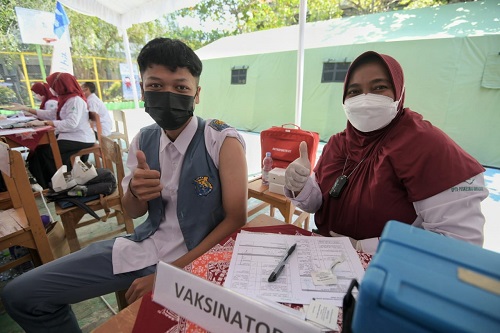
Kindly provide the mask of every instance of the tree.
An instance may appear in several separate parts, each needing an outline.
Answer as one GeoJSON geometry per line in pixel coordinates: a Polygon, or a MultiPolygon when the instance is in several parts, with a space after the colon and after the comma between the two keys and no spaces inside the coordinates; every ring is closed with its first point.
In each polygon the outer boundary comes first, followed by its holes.
{"type": "MultiPolygon", "coordinates": [[[[204,0],[191,9],[184,9],[176,13],[177,16],[199,18],[200,22],[216,22],[220,27],[211,31],[218,33],[214,36],[226,36],[298,24],[300,0],[204,0]]],[[[471,1],[470,0],[353,0],[307,0],[307,22],[313,22],[348,16],[414,8],[458,2],[471,1]]]]}
{"type": "MultiPolygon", "coordinates": [[[[181,39],[194,49],[198,48],[225,36],[298,24],[300,0],[205,0],[193,7],[180,10],[153,21],[134,25],[127,30],[133,54],[136,54],[147,41],[155,37],[164,36],[181,39]],[[220,27],[202,31],[179,26],[178,17],[189,17],[197,19],[207,27],[212,21],[220,27]]],[[[81,14],[66,7],[67,14],[71,22],[69,26],[72,44],[72,54],[83,56],[96,55],[104,57],[123,57],[124,53],[122,39],[116,27],[97,18],[81,14]]],[[[311,22],[336,18],[346,15],[356,15],[399,9],[420,7],[457,2],[461,0],[308,0],[307,22],[311,22]]],[[[55,9],[56,0],[41,1],[35,0],[1,0],[0,15],[0,48],[4,51],[34,51],[36,46],[21,43],[15,10],[16,6],[51,12],[55,9]]],[[[43,53],[52,53],[51,46],[42,46],[43,53]]]]}

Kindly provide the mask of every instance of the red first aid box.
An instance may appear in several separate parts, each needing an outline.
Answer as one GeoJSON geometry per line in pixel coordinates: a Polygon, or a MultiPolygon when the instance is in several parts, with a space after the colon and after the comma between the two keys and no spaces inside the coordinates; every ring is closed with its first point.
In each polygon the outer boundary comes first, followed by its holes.
{"type": "Polygon", "coordinates": [[[261,145],[261,161],[264,159],[266,152],[271,152],[271,156],[273,160],[273,168],[285,168],[296,159],[300,157],[299,147],[301,142],[304,141],[307,143],[308,151],[308,157],[311,164],[311,171],[313,170],[316,160],[316,154],[319,143],[319,133],[301,129],[299,126],[291,124],[285,124],[281,126],[275,126],[260,133],[261,145]],[[288,128],[284,126],[293,126],[296,128],[288,128]]]}

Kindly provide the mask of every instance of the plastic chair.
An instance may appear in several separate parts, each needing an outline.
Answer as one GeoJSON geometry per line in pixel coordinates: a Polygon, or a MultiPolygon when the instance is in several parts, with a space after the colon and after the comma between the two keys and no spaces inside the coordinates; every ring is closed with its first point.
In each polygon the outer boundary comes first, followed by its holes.
{"type": "Polygon", "coordinates": [[[10,149],[6,143],[0,141],[0,156],[5,157],[0,160],[0,170],[6,185],[10,203],[10,207],[4,206],[5,211],[0,213],[1,226],[0,227],[0,250],[6,249],[16,245],[25,247],[29,249],[29,253],[4,265],[0,266],[0,273],[22,264],[31,261],[36,266],[52,261],[54,258],[40,215],[25,168],[25,164],[20,152],[10,149]]]}
{"type": "MultiPolygon", "coordinates": [[[[92,209],[96,213],[101,210],[104,210],[104,215],[99,215],[99,219],[94,218],[83,220],[87,213],[83,209],[76,206],[65,208],[61,207],[60,203],[55,203],[56,210],[56,214],[60,216],[63,224],[70,251],[73,252],[81,248],[75,229],[101,221],[106,222],[108,218],[115,216],[119,225],[125,225],[118,231],[120,232],[124,230],[128,233],[132,233],[134,229],[133,221],[127,214],[122,204],[123,190],[121,186],[121,182],[125,175],[121,151],[119,145],[114,141],[107,137],[103,136],[100,142],[101,155],[100,156],[102,165],[112,171],[115,175],[117,182],[117,188],[113,194],[106,196],[102,196],[98,199],[86,202],[86,205],[92,209]]],[[[72,156],[72,161],[76,155],[81,154],[83,150],[72,156]]]]}
{"type": "Polygon", "coordinates": [[[109,135],[107,137],[118,142],[121,148],[122,144],[120,140],[124,140],[126,148],[121,150],[128,152],[129,148],[129,142],[127,128],[125,113],[123,110],[113,110],[113,116],[115,124],[115,130],[109,135]]]}

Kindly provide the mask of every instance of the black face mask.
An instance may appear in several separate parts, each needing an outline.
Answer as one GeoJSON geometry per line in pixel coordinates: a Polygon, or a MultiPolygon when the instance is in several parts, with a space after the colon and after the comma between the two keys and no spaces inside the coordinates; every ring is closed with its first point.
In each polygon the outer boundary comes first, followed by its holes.
{"type": "Polygon", "coordinates": [[[168,92],[159,92],[145,91],[144,94],[145,110],[162,129],[167,130],[176,130],[183,126],[193,114],[194,108],[194,96],[185,95],[168,92]]]}

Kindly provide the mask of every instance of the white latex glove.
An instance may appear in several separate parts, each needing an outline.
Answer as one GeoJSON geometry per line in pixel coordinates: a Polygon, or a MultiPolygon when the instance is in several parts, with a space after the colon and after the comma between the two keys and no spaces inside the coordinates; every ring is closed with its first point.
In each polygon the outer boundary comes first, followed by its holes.
{"type": "Polygon", "coordinates": [[[27,121],[26,126],[31,127],[45,126],[45,122],[43,121],[38,120],[34,120],[29,122],[28,123],[27,121]]]}
{"type": "Polygon", "coordinates": [[[301,141],[299,149],[300,149],[300,157],[294,161],[286,168],[285,175],[285,187],[289,190],[293,192],[300,192],[305,185],[307,180],[310,175],[311,169],[311,164],[308,158],[308,153],[307,144],[305,141],[301,141]]]}

